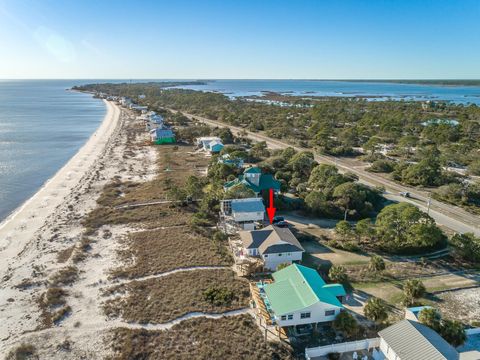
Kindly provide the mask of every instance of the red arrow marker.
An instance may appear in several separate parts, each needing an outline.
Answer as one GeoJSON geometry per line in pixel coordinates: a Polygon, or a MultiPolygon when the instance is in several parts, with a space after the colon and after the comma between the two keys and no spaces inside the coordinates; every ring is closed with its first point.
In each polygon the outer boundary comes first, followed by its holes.
{"type": "Polygon", "coordinates": [[[269,189],[269,207],[267,208],[267,212],[269,219],[271,225],[273,223],[273,219],[275,215],[276,209],[274,206],[274,194],[273,189],[269,189]]]}

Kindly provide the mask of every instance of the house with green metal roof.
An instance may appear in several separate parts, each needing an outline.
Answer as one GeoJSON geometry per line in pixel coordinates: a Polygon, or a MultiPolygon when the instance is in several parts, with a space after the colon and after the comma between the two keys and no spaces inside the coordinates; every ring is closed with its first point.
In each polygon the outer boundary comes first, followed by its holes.
{"type": "Polygon", "coordinates": [[[318,323],[331,322],[343,309],[342,300],[346,295],[344,287],[339,284],[326,284],[316,270],[295,263],[272,274],[274,282],[263,286],[263,290],[265,294],[265,301],[268,305],[272,319],[277,324],[282,327],[318,323]]]}
{"type": "Polygon", "coordinates": [[[263,190],[273,189],[274,192],[280,192],[280,182],[274,178],[272,174],[262,174],[261,168],[255,167],[251,167],[246,169],[243,174],[239,176],[234,180],[228,182],[224,184],[224,190],[227,191],[231,188],[238,185],[242,184],[246,186],[252,190],[257,194],[261,194],[263,190]]]}

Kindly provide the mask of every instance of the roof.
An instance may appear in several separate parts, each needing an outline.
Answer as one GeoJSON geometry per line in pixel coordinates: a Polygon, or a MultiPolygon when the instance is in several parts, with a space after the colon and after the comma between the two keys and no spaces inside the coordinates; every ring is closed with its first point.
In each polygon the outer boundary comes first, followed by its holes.
{"type": "Polygon", "coordinates": [[[338,296],[346,296],[346,292],[344,286],[341,284],[333,283],[335,284],[327,284],[322,287],[326,288],[337,297],[338,296]]]}
{"type": "Polygon", "coordinates": [[[276,191],[280,191],[280,182],[274,178],[272,174],[262,174],[260,177],[259,186],[257,186],[246,179],[244,175],[240,175],[235,179],[224,184],[224,188],[227,189],[240,184],[243,184],[251,189],[256,193],[260,193],[263,190],[272,189],[276,191]]]}
{"type": "Polygon", "coordinates": [[[156,131],[155,132],[157,137],[173,137],[174,135],[172,130],[170,129],[166,129],[158,128],[154,130],[156,131]]]}
{"type": "Polygon", "coordinates": [[[460,360],[476,360],[480,359],[480,351],[476,350],[472,350],[472,351],[463,352],[459,353],[459,356],[460,360]]]}
{"type": "Polygon", "coordinates": [[[247,169],[244,172],[244,174],[248,174],[261,173],[261,169],[257,167],[251,167],[247,169]]]}
{"type": "Polygon", "coordinates": [[[198,144],[203,143],[208,143],[213,141],[217,141],[221,142],[221,139],[218,137],[213,136],[209,136],[207,137],[202,137],[196,138],[196,140],[198,144]]]}
{"type": "Polygon", "coordinates": [[[288,228],[281,228],[271,225],[259,230],[247,231],[240,231],[239,234],[245,248],[258,248],[261,255],[266,254],[284,252],[304,251],[304,249],[296,238],[288,228]]]}
{"type": "Polygon", "coordinates": [[[419,359],[426,360],[455,360],[459,359],[459,355],[457,351],[436,332],[428,327],[415,321],[405,319],[379,332],[379,336],[384,339],[386,343],[390,346],[397,356],[403,360],[415,360],[419,359]]]}
{"type": "Polygon", "coordinates": [[[220,149],[217,151],[221,151],[219,150],[223,149],[224,145],[220,142],[216,141],[213,141],[208,144],[208,148],[210,148],[212,150],[220,149]]]}
{"type": "Polygon", "coordinates": [[[300,251],[304,251],[302,246],[297,239],[290,230],[289,228],[282,228],[272,225],[265,228],[271,231],[271,233],[266,239],[259,247],[260,254],[278,253],[283,252],[300,251]]]}
{"type": "Polygon", "coordinates": [[[265,208],[263,202],[261,198],[251,198],[247,199],[244,199],[232,200],[231,204],[231,208],[233,212],[264,212],[265,208]]]}
{"type": "Polygon", "coordinates": [[[281,270],[273,273],[274,282],[270,284],[266,284],[264,289],[273,310],[277,316],[294,312],[311,306],[319,302],[325,303],[337,307],[343,307],[332,291],[325,283],[316,270],[297,264],[293,264],[281,270]]]}

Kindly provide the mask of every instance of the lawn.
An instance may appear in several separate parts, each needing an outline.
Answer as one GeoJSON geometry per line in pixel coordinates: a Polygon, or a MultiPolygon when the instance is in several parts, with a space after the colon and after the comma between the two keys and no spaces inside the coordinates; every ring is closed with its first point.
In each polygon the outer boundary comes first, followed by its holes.
{"type": "Polygon", "coordinates": [[[134,281],[110,288],[105,294],[109,295],[119,293],[127,295],[118,299],[108,300],[103,307],[109,317],[121,317],[125,320],[141,323],[163,323],[173,320],[190,312],[201,312],[218,313],[248,307],[249,293],[248,282],[235,276],[234,272],[229,269],[218,269],[175,273],[165,277],[150,279],[143,281],[134,281]],[[205,291],[212,287],[222,290],[231,296],[215,304],[208,300],[205,295],[205,291]]]}
{"type": "Polygon", "coordinates": [[[244,315],[213,320],[202,318],[187,320],[167,331],[132,330],[123,328],[113,330],[108,340],[112,346],[114,354],[111,359],[123,360],[132,359],[143,359],[158,360],[162,359],[185,360],[222,360],[227,359],[232,360],[255,359],[262,360],[283,359],[288,360],[293,358],[291,351],[277,343],[265,343],[262,333],[249,315],[244,315]]]}
{"type": "Polygon", "coordinates": [[[125,241],[126,248],[119,252],[119,257],[123,260],[127,262],[134,258],[134,263],[130,266],[123,267],[112,271],[112,275],[116,277],[133,278],[160,273],[179,268],[195,266],[230,265],[232,264],[231,256],[225,244],[221,242],[215,242],[211,238],[197,232],[191,226],[182,226],[131,233],[125,241]]]}

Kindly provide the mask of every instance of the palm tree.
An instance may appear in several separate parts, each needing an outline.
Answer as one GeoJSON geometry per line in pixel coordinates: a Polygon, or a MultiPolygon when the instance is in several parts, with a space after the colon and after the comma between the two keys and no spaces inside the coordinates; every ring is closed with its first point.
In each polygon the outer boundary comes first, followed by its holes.
{"type": "Polygon", "coordinates": [[[388,316],[386,305],[384,301],[380,298],[372,297],[367,302],[364,308],[364,313],[367,319],[374,321],[376,324],[380,324],[386,320],[388,316]]]}

